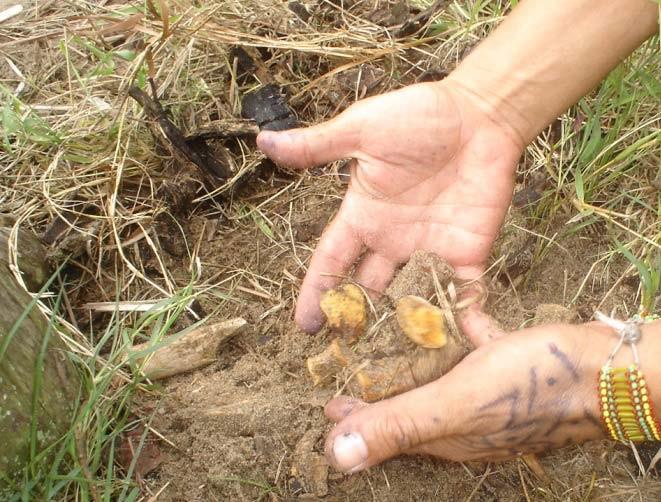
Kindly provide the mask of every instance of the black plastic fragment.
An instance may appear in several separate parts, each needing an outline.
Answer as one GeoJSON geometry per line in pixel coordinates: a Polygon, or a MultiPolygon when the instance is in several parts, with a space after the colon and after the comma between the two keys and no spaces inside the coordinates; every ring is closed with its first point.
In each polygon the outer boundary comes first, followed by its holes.
{"type": "Polygon", "coordinates": [[[279,131],[294,128],[298,126],[297,118],[285,100],[281,92],[279,87],[274,84],[269,84],[244,96],[242,100],[242,116],[255,121],[261,129],[279,131]]]}

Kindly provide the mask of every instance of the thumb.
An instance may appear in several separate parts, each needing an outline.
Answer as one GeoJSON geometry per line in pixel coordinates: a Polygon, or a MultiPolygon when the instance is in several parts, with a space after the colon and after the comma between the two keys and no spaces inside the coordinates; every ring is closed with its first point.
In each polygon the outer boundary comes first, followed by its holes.
{"type": "Polygon", "coordinates": [[[493,340],[500,338],[506,334],[495,319],[482,310],[482,306],[478,303],[474,303],[461,312],[458,317],[458,323],[464,333],[473,343],[477,348],[493,340]]]}
{"type": "Polygon", "coordinates": [[[340,421],[326,439],[326,455],[330,464],[338,470],[347,473],[355,473],[401,454],[414,452],[417,447],[445,433],[443,422],[437,415],[438,411],[439,398],[436,385],[432,383],[392,398],[372,404],[367,404],[342,396],[335,399],[327,404],[325,412],[328,417],[340,421]]]}
{"type": "Polygon", "coordinates": [[[461,293],[459,303],[464,304],[465,307],[458,308],[457,322],[462,331],[477,348],[493,340],[500,338],[506,334],[497,321],[483,310],[483,305],[486,298],[486,288],[482,280],[484,269],[480,266],[457,268],[457,275],[466,281],[468,288],[461,293]]]}
{"type": "Polygon", "coordinates": [[[281,131],[262,130],[257,137],[257,145],[261,151],[278,164],[296,168],[305,168],[324,164],[344,158],[352,157],[359,144],[360,131],[355,122],[347,117],[346,112],[331,120],[311,127],[281,131]]]}

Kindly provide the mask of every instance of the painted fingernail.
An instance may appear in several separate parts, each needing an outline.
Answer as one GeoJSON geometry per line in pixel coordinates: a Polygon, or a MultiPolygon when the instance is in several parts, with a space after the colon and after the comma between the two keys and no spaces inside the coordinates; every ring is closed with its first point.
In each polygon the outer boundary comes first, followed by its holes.
{"type": "Polygon", "coordinates": [[[367,459],[368,453],[367,445],[361,435],[351,432],[347,432],[336,437],[333,443],[333,454],[336,466],[340,470],[347,473],[351,473],[356,472],[361,469],[367,459]]]}

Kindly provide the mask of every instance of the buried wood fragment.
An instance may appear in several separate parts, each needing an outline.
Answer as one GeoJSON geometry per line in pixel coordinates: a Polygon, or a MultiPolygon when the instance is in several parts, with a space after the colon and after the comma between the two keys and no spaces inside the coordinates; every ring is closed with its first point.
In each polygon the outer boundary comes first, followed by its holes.
{"type": "Polygon", "coordinates": [[[325,497],[328,493],[328,477],[329,465],[325,457],[321,454],[315,451],[315,445],[319,440],[321,435],[319,431],[314,429],[310,429],[305,433],[296,446],[292,456],[293,462],[290,472],[292,476],[300,481],[306,492],[312,494],[317,497],[325,497]]]}
{"type": "Polygon", "coordinates": [[[179,336],[175,335],[176,339],[157,348],[149,342],[133,346],[129,351],[128,357],[134,361],[146,377],[152,380],[162,379],[206,366],[216,361],[218,352],[221,345],[230,338],[238,333],[248,323],[242,318],[235,318],[230,320],[199,327],[179,336]]]}
{"type": "Polygon", "coordinates": [[[351,353],[346,345],[338,339],[334,339],[323,352],[315,356],[311,357],[307,360],[307,367],[315,386],[329,381],[344,368],[347,367],[351,358],[351,353]]]}
{"type": "Polygon", "coordinates": [[[466,345],[453,343],[451,338],[447,338],[450,343],[439,349],[429,349],[421,347],[412,348],[398,356],[377,358],[366,358],[362,360],[356,358],[353,364],[349,366],[349,371],[354,370],[355,374],[353,379],[348,384],[348,388],[366,402],[373,402],[417,388],[439,378],[449,371],[465,357],[469,352],[466,345]]]}
{"type": "Polygon", "coordinates": [[[233,119],[229,120],[218,120],[207,123],[196,130],[194,134],[190,135],[185,139],[188,141],[201,138],[206,140],[209,139],[226,139],[248,137],[255,137],[259,132],[259,127],[252,121],[244,119],[233,119]]]}

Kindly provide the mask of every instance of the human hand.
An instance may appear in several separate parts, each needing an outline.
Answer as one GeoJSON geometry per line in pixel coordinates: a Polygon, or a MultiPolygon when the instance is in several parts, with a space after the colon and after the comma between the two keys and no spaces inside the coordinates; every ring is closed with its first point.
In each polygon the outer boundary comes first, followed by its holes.
{"type": "MultiPolygon", "coordinates": [[[[480,347],[439,380],[390,399],[370,404],[343,395],[326,404],[326,416],[337,423],[326,440],[326,453],[331,465],[343,472],[357,472],[400,454],[425,454],[457,461],[480,459],[496,460],[531,452],[537,452],[605,436],[600,422],[597,389],[598,373],[616,339],[608,329],[597,323],[582,325],[548,325],[527,329],[504,337],[480,347]]],[[[650,361],[654,361],[659,348],[648,349],[650,361]]],[[[646,374],[648,381],[661,377],[661,370],[658,375],[646,374]]]]}
{"type": "MultiPolygon", "coordinates": [[[[497,120],[484,103],[459,85],[448,80],[440,83],[419,84],[356,103],[333,120],[308,128],[280,132],[262,131],[257,138],[258,147],[278,163],[300,168],[321,164],[344,158],[354,158],[350,186],[338,213],[323,234],[315,251],[301,289],[296,311],[296,321],[305,331],[314,332],[321,327],[323,320],[319,307],[320,293],[337,285],[364,252],[354,274],[355,281],[372,290],[383,291],[390,281],[397,266],[407,261],[413,251],[420,249],[436,253],[453,265],[460,279],[474,280],[483,272],[488,254],[500,228],[511,199],[514,171],[524,145],[517,135],[504,123],[497,120]]],[[[464,323],[464,330],[470,336],[485,333],[484,325],[464,323]]]]}

